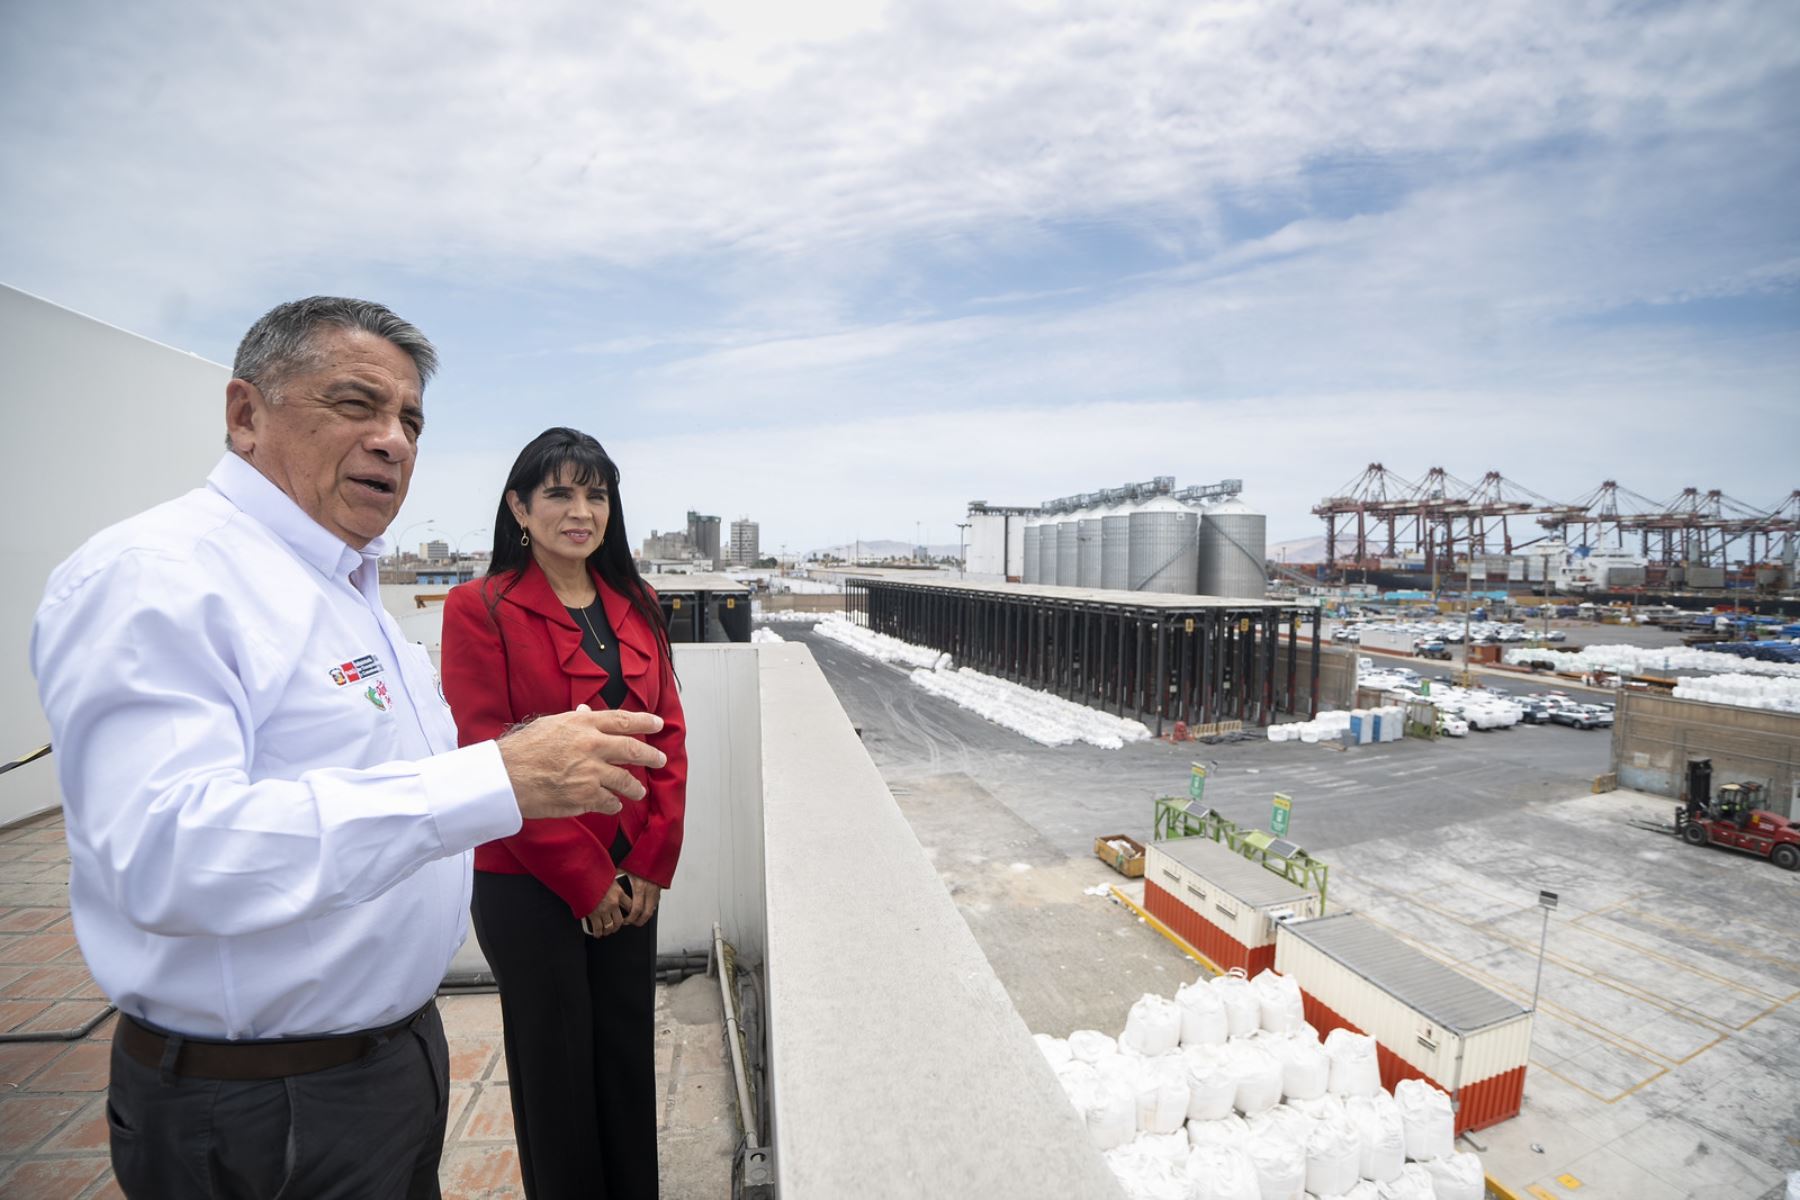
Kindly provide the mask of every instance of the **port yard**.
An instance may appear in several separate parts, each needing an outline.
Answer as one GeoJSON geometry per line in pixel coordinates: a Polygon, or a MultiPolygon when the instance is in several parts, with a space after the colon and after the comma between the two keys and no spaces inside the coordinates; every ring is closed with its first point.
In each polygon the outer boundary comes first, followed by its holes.
{"type": "MultiPolygon", "coordinates": [[[[1668,815],[1673,802],[1628,791],[1591,794],[1591,780],[1609,766],[1608,733],[1532,724],[1433,744],[1418,739],[1345,749],[1248,739],[1211,744],[1149,740],[1114,749],[1036,746],[906,682],[903,670],[866,659],[798,625],[783,624],[783,636],[809,644],[960,910],[1030,1028],[1060,1036],[1085,1027],[1117,1034],[1132,1003],[1144,993],[1168,994],[1200,970],[1156,929],[1101,893],[1126,882],[1092,855],[1095,835],[1118,833],[1149,841],[1153,797],[1182,792],[1193,761],[1207,765],[1206,803],[1239,824],[1267,825],[1273,792],[1294,797],[1291,839],[1331,864],[1330,912],[1356,911],[1504,995],[1529,1006],[1541,923],[1538,890],[1557,892],[1521,1114],[1473,1135],[1488,1175],[1520,1196],[1757,1198],[1778,1195],[1782,1174],[1800,1163],[1800,935],[1790,917],[1800,904],[1800,876],[1721,850],[1698,850],[1628,823],[1668,815]]],[[[1493,672],[1494,687],[1522,694],[1546,685],[1493,672]]]]}

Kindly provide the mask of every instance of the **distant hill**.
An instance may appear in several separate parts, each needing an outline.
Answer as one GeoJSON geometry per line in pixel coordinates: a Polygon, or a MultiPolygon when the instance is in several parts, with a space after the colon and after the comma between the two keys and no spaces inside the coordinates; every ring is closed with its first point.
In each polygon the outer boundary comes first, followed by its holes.
{"type": "Polygon", "coordinates": [[[1270,560],[1292,564],[1303,563],[1322,563],[1325,559],[1325,539],[1321,536],[1268,544],[1266,548],[1266,557],[1270,560]]]}
{"type": "MultiPolygon", "coordinates": [[[[822,556],[828,554],[847,560],[859,555],[865,559],[900,558],[910,557],[916,550],[915,543],[884,539],[867,539],[854,544],[845,544],[825,547],[809,551],[809,555],[822,556]]],[[[957,544],[927,546],[927,552],[934,557],[956,557],[961,549],[957,544]]]]}

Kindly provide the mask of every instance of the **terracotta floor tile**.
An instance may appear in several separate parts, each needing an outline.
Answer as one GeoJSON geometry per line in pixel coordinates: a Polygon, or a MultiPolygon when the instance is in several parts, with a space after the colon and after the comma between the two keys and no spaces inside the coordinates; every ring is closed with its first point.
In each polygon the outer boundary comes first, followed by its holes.
{"type": "Polygon", "coordinates": [[[91,981],[85,967],[58,965],[15,968],[23,973],[10,983],[0,983],[0,996],[14,1000],[57,1000],[66,998],[91,981]]]}
{"type": "Polygon", "coordinates": [[[8,935],[0,940],[0,963],[15,964],[36,964],[47,963],[66,953],[75,946],[75,939],[69,934],[8,935]]]}
{"type": "Polygon", "coordinates": [[[107,1086],[109,1077],[111,1045],[106,1042],[86,1041],[73,1045],[31,1080],[33,1090],[44,1092],[66,1092],[99,1091],[107,1086]]]}
{"type": "Polygon", "coordinates": [[[58,1001],[19,1027],[19,1032],[49,1032],[83,1028],[106,1010],[107,1006],[104,1002],[87,1000],[83,1001],[58,1001]]]}
{"type": "Polygon", "coordinates": [[[511,1200],[524,1195],[518,1167],[516,1146],[508,1144],[476,1147],[461,1147],[447,1155],[440,1169],[440,1183],[444,1200],[511,1200]]]}
{"type": "Polygon", "coordinates": [[[48,1002],[37,1000],[0,1000],[0,1032],[9,1032],[19,1028],[50,1007],[48,1002]]]}
{"type": "Polygon", "coordinates": [[[84,1097],[28,1094],[0,1099],[0,1156],[14,1156],[23,1154],[53,1132],[84,1103],[84,1097]]]}
{"type": "Polygon", "coordinates": [[[453,1083],[472,1083],[483,1079],[500,1050],[500,1039],[498,1035],[456,1037],[448,1039],[450,1058],[450,1078],[453,1083]]]}
{"type": "Polygon", "coordinates": [[[99,1188],[89,1193],[86,1200],[125,1200],[124,1195],[117,1182],[108,1172],[99,1188]]]}
{"type": "MultiPolygon", "coordinates": [[[[59,1153],[108,1153],[110,1133],[105,1113],[106,1099],[102,1097],[92,1101],[87,1108],[71,1119],[38,1149],[40,1154],[59,1153]]],[[[79,1103],[80,1097],[54,1097],[79,1103]]]]}
{"type": "Polygon", "coordinates": [[[65,1200],[78,1195],[108,1169],[106,1159],[97,1157],[27,1160],[0,1182],[0,1194],[11,1200],[65,1200]]]}
{"type": "Polygon", "coordinates": [[[92,1042],[110,1043],[113,1039],[113,1032],[116,1027],[119,1017],[116,1011],[95,1027],[84,1040],[92,1042]]]}
{"type": "Polygon", "coordinates": [[[51,907],[10,908],[4,915],[0,915],[0,932],[31,933],[40,931],[60,920],[67,919],[67,914],[61,910],[51,907]]]}
{"type": "Polygon", "coordinates": [[[51,864],[60,864],[66,868],[69,862],[68,844],[64,842],[53,845],[46,844],[30,851],[26,856],[26,861],[30,861],[51,864]]]}
{"type": "Polygon", "coordinates": [[[0,1087],[18,1088],[34,1073],[68,1047],[65,1043],[0,1043],[0,1087]]]}
{"type": "Polygon", "coordinates": [[[68,890],[66,884],[33,883],[0,883],[0,905],[35,907],[66,907],[68,900],[68,890]]]}
{"type": "MultiPolygon", "coordinates": [[[[447,1037],[454,1038],[502,1033],[502,1026],[498,996],[493,994],[440,997],[438,1002],[447,1037]]],[[[0,962],[10,961],[0,957],[0,962]]]]}
{"type": "Polygon", "coordinates": [[[515,1134],[509,1088],[488,1084],[482,1086],[475,1099],[462,1134],[462,1141],[497,1141],[514,1142],[515,1134]]]}

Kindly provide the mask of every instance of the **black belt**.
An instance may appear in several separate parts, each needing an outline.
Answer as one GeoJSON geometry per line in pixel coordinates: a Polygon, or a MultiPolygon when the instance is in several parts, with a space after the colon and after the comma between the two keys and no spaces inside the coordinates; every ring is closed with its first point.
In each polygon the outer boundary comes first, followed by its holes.
{"type": "Polygon", "coordinates": [[[159,1031],[124,1013],[114,1035],[122,1050],[137,1063],[178,1076],[227,1081],[262,1081],[312,1073],[360,1061],[397,1033],[410,1027],[432,1010],[434,1000],[406,1018],[380,1029],[322,1038],[257,1041],[227,1041],[196,1039],[159,1031]]]}

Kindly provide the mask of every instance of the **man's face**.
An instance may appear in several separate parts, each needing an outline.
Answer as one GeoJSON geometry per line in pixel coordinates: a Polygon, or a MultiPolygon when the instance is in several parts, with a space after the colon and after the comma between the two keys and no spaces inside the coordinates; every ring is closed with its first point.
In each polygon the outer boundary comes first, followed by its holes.
{"type": "Polygon", "coordinates": [[[313,364],[278,381],[279,403],[245,380],[233,379],[227,389],[227,417],[232,446],[317,522],[359,550],[389,527],[406,496],[423,422],[420,379],[410,355],[389,341],[363,331],[327,327],[313,334],[313,364]]]}

